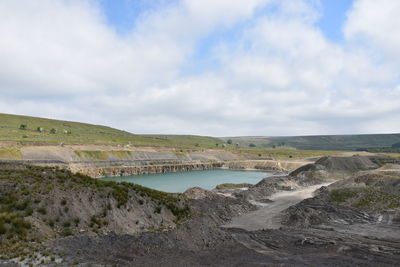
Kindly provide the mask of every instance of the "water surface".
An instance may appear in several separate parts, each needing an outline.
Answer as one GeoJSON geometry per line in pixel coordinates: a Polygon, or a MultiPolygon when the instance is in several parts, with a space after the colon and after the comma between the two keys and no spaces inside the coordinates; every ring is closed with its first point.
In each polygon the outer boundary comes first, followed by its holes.
{"type": "Polygon", "coordinates": [[[167,192],[183,192],[189,188],[197,186],[206,189],[213,189],[216,185],[226,183],[246,183],[255,184],[264,178],[272,175],[271,173],[251,171],[218,170],[200,170],[198,171],[191,171],[170,173],[152,174],[118,177],[110,177],[102,178],[103,180],[123,182],[129,182],[139,184],[151,188],[167,192]]]}

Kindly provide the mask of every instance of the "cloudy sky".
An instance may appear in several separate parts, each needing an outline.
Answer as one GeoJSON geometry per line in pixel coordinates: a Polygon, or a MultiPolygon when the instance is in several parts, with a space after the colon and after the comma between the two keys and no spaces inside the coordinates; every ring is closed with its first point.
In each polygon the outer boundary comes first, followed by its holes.
{"type": "Polygon", "coordinates": [[[381,133],[400,132],[400,1],[394,0],[138,0],[0,0],[0,112],[28,115],[101,124],[139,133],[194,134],[220,136],[249,135],[287,135],[381,133]]]}

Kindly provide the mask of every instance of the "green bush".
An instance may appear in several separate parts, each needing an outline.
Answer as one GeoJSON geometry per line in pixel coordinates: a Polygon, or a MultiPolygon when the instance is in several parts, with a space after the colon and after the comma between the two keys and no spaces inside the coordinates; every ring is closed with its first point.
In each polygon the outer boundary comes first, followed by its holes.
{"type": "Polygon", "coordinates": [[[43,215],[46,215],[47,213],[47,211],[45,207],[40,207],[36,210],[43,215]]]}
{"type": "Polygon", "coordinates": [[[353,204],[354,207],[363,208],[367,208],[380,210],[391,209],[395,209],[400,208],[400,197],[396,195],[383,192],[377,189],[372,188],[368,188],[363,190],[363,193],[361,197],[357,202],[353,204]]]}
{"type": "Polygon", "coordinates": [[[33,208],[32,207],[28,207],[25,209],[24,216],[31,216],[33,213],[33,208]]]}
{"type": "Polygon", "coordinates": [[[161,207],[159,206],[157,206],[154,211],[154,213],[156,213],[160,214],[161,212],[161,207]]]}
{"type": "Polygon", "coordinates": [[[7,231],[5,224],[3,221],[0,221],[0,235],[2,235],[6,233],[7,231]]]}
{"type": "Polygon", "coordinates": [[[73,235],[73,233],[71,229],[69,228],[64,228],[62,233],[64,236],[68,236],[73,235]]]}
{"type": "Polygon", "coordinates": [[[55,224],[54,220],[50,219],[48,222],[48,225],[53,228],[55,224]]]}
{"type": "Polygon", "coordinates": [[[344,189],[335,189],[330,192],[330,201],[333,202],[337,202],[339,203],[346,202],[347,199],[353,198],[357,196],[357,193],[353,191],[344,189]]]}

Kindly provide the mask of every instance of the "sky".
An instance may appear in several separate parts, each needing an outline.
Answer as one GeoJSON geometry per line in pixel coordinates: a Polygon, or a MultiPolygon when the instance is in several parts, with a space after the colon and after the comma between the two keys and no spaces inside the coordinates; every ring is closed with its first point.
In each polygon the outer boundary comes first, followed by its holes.
{"type": "Polygon", "coordinates": [[[387,133],[400,132],[400,1],[394,0],[137,0],[1,0],[0,5],[0,113],[20,114],[106,125],[136,133],[188,134],[218,136],[256,136],[387,133]]]}

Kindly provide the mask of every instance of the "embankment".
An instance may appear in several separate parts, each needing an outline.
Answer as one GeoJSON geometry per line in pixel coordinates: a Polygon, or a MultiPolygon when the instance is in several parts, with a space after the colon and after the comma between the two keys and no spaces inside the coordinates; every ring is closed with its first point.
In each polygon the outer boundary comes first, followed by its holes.
{"type": "Polygon", "coordinates": [[[311,162],[307,161],[272,160],[270,159],[259,160],[236,154],[230,151],[209,149],[196,151],[192,150],[163,149],[147,147],[136,148],[130,147],[98,146],[27,146],[17,149],[13,149],[13,153],[6,153],[0,154],[0,161],[16,163],[23,163],[42,166],[56,166],[62,168],[68,169],[75,173],[82,173],[95,178],[106,176],[125,176],[141,174],[159,173],[210,169],[221,168],[251,170],[264,170],[273,171],[288,172],[311,162]]]}

